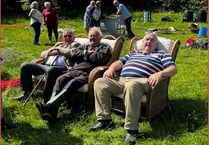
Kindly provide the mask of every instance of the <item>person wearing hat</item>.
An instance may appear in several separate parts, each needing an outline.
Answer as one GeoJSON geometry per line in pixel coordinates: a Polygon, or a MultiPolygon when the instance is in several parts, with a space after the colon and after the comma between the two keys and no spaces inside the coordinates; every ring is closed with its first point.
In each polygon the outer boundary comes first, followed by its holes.
{"type": "Polygon", "coordinates": [[[36,45],[40,45],[39,43],[39,39],[41,32],[42,16],[41,12],[38,9],[38,3],[37,1],[33,1],[30,6],[31,9],[28,15],[30,18],[30,24],[33,28],[34,30],[34,34],[35,32],[34,37],[33,44],[36,45]]]}

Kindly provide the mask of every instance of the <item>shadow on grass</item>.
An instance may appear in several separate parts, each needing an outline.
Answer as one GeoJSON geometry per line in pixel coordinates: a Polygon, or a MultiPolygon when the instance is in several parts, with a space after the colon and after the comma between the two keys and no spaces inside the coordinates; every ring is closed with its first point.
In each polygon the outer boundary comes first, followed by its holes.
{"type": "Polygon", "coordinates": [[[50,128],[50,130],[47,128],[33,128],[33,126],[31,126],[31,124],[24,122],[20,122],[16,128],[16,129],[7,130],[4,132],[3,133],[3,137],[6,143],[11,143],[10,139],[12,135],[13,142],[15,140],[17,145],[18,144],[20,143],[17,142],[21,142],[20,144],[23,145],[61,145],[75,143],[79,145],[83,145],[83,141],[81,139],[71,135],[66,131],[61,129],[62,128],[58,129],[62,125],[58,125],[50,128]],[[61,130],[58,132],[56,131],[61,130]]]}
{"type": "Polygon", "coordinates": [[[199,129],[203,128],[207,123],[207,101],[203,100],[182,99],[177,99],[179,100],[170,100],[170,108],[168,105],[161,114],[150,121],[150,125],[152,129],[151,135],[155,138],[162,138],[166,137],[171,136],[176,139],[177,138],[182,134],[186,132],[194,132],[199,129]]]}
{"type": "MultiPolygon", "coordinates": [[[[6,144],[13,144],[20,145],[18,144],[25,145],[68,145],[72,143],[75,144],[79,145],[83,145],[83,140],[70,134],[71,130],[66,129],[66,128],[63,123],[58,122],[52,125],[53,124],[48,124],[48,126],[36,124],[35,128],[30,122],[26,122],[27,120],[25,121],[17,122],[17,126],[15,128],[11,129],[7,129],[2,132],[2,137],[4,140],[6,144]]],[[[8,123],[12,122],[12,116],[18,116],[18,114],[10,110],[13,110],[18,109],[14,106],[15,107],[7,107],[4,111],[5,117],[8,123]]],[[[43,124],[42,120],[40,123],[43,124]]]]}

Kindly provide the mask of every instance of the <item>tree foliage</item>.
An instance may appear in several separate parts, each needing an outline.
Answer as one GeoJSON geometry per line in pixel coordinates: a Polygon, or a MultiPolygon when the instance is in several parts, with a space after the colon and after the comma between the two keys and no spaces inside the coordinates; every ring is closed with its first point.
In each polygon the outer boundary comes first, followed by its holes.
{"type": "MultiPolygon", "coordinates": [[[[198,0],[200,1],[194,0],[142,0],[144,1],[134,0],[127,1],[125,0],[120,0],[120,2],[124,4],[133,10],[141,11],[144,10],[150,10],[156,12],[165,12],[169,11],[178,12],[182,12],[186,10],[191,10],[195,12],[199,10],[203,10],[207,11],[208,10],[207,6],[207,0],[198,0]]],[[[59,11],[60,13],[74,15],[79,15],[83,14],[86,7],[89,3],[89,0],[49,0],[59,11]]],[[[2,0],[2,14],[6,14],[9,12],[18,12],[23,11],[23,12],[28,10],[30,3],[34,0],[2,0]]],[[[112,4],[112,0],[102,0],[102,4],[105,11],[115,11],[114,7],[112,4]]],[[[38,1],[40,6],[39,8],[41,11],[44,7],[43,4],[46,0],[36,0],[38,1]]]]}

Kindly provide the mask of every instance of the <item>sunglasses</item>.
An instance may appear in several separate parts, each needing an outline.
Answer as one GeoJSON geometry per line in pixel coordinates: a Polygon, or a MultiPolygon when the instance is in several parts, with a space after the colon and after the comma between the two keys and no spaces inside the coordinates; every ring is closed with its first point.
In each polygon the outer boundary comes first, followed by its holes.
{"type": "Polygon", "coordinates": [[[71,38],[73,36],[71,35],[64,35],[65,39],[67,37],[71,38]]]}

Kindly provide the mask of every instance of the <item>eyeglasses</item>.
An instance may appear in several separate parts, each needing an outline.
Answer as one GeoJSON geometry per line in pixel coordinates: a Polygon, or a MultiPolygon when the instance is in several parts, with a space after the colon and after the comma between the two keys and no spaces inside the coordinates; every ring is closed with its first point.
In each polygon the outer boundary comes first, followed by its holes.
{"type": "Polygon", "coordinates": [[[71,38],[73,36],[71,35],[64,35],[65,39],[67,37],[71,38]]]}

